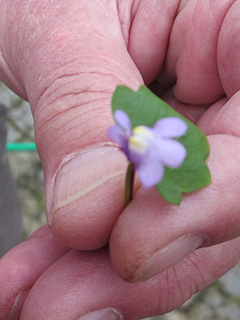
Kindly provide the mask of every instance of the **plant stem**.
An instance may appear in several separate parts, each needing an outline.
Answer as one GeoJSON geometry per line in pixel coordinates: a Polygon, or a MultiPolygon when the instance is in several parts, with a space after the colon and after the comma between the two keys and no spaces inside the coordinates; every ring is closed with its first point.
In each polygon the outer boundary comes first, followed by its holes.
{"type": "Polygon", "coordinates": [[[130,162],[128,166],[127,173],[126,172],[125,189],[125,207],[131,202],[133,195],[133,187],[134,183],[135,169],[133,163],[130,162]]]}

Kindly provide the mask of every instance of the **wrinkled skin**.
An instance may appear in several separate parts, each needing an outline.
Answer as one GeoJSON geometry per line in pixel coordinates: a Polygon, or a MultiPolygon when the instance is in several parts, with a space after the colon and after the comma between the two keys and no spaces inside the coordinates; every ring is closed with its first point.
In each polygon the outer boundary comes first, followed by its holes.
{"type": "Polygon", "coordinates": [[[112,306],[121,312],[125,319],[134,319],[164,313],[179,306],[194,293],[211,283],[235,265],[240,257],[240,217],[239,213],[240,201],[240,123],[239,19],[240,1],[236,0],[137,0],[81,0],[77,1],[37,0],[0,0],[0,72],[2,80],[17,93],[30,102],[35,122],[36,141],[44,169],[47,213],[50,229],[46,226],[37,231],[29,240],[16,247],[0,260],[0,319],[7,319],[15,298],[19,297],[11,314],[11,319],[31,320],[76,319],[87,312],[112,306]],[[148,85],[157,77],[151,88],[184,115],[196,123],[207,134],[211,148],[211,153],[208,162],[212,175],[212,185],[202,190],[185,196],[180,207],[173,206],[162,201],[155,192],[136,187],[135,200],[123,211],[124,173],[127,165],[124,156],[113,146],[108,143],[105,133],[112,120],[109,106],[111,95],[117,84],[125,84],[135,89],[143,83],[148,85]],[[164,258],[169,268],[153,277],[142,278],[141,271],[144,264],[156,252],[185,235],[198,236],[200,249],[192,252],[172,266],[171,255],[164,258]],[[102,249],[109,242],[109,248],[102,249]]]}

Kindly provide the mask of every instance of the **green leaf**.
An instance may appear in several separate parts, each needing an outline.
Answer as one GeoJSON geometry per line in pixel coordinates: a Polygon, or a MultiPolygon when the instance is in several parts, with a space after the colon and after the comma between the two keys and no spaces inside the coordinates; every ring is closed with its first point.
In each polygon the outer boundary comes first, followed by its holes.
{"type": "Polygon", "coordinates": [[[185,147],[187,151],[187,155],[182,166],[176,169],[165,167],[165,172],[162,180],[156,187],[161,196],[167,201],[178,206],[181,203],[182,193],[189,193],[200,189],[212,183],[210,173],[205,161],[209,155],[209,145],[207,139],[200,129],[173,109],[166,103],[155,95],[145,86],[141,86],[137,92],[133,91],[129,88],[124,86],[118,86],[114,93],[112,100],[112,111],[120,109],[126,112],[130,118],[133,128],[140,125],[151,127],[160,119],[166,117],[176,117],[180,118],[186,122],[188,127],[187,133],[178,139],[185,147]]]}

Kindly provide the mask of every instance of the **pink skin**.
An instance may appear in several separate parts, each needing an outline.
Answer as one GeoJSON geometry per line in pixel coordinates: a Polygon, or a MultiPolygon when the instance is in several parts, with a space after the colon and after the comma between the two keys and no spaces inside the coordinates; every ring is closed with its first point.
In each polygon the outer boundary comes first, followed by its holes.
{"type": "Polygon", "coordinates": [[[239,19],[240,1],[228,0],[178,0],[93,1],[22,0],[16,1],[0,0],[0,12],[4,18],[0,20],[0,76],[15,91],[31,103],[35,123],[36,139],[44,170],[47,214],[51,230],[64,244],[72,248],[84,250],[98,249],[93,252],[70,251],[54,239],[48,228],[42,229],[31,239],[11,250],[0,262],[1,291],[0,296],[0,319],[19,319],[23,320],[58,319],[77,319],[86,312],[107,307],[117,308],[126,319],[134,319],[164,313],[177,307],[193,294],[219,277],[236,264],[240,257],[239,247],[240,223],[239,209],[240,179],[240,122],[239,19]],[[156,194],[141,188],[137,190],[133,202],[123,212],[123,202],[119,194],[123,194],[126,161],[113,146],[104,145],[104,154],[99,152],[101,144],[106,142],[105,130],[112,122],[109,103],[112,92],[117,84],[124,83],[135,89],[144,82],[148,84],[158,76],[153,88],[180,112],[197,123],[208,136],[211,147],[211,153],[208,163],[212,173],[213,185],[198,192],[185,196],[180,207],[172,206],[163,202],[156,194]],[[159,275],[146,282],[130,284],[120,278],[134,282],[140,279],[146,262],[158,251],[184,235],[200,235],[202,248],[190,254],[159,275]],[[74,155],[90,149],[99,150],[93,160],[86,151],[79,161],[74,159],[71,166],[64,158],[74,155]],[[110,242],[110,255],[116,274],[110,264],[107,250],[99,249],[110,242]],[[24,291],[13,312],[11,309],[18,294],[24,291]],[[93,190],[95,178],[98,183],[93,190]],[[66,193],[70,195],[70,200],[66,199],[66,193]]]}

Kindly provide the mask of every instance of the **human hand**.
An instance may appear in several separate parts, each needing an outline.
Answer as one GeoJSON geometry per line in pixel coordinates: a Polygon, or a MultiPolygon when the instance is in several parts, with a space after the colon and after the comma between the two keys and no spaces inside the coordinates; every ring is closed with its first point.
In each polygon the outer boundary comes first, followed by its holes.
{"type": "Polygon", "coordinates": [[[32,235],[26,242],[22,243],[7,253],[0,261],[0,277],[1,281],[0,302],[0,319],[23,320],[46,320],[67,319],[96,320],[103,319],[107,320],[136,319],[158,314],[162,314],[178,307],[191,295],[219,277],[226,271],[239,253],[239,238],[231,241],[232,242],[197,250],[197,252],[184,259],[174,267],[168,269],[150,280],[143,282],[129,283],[120,278],[114,270],[110,261],[107,248],[100,249],[95,251],[85,251],[70,250],[55,239],[48,227],[44,226],[32,235]],[[223,258],[230,262],[224,262],[223,258]]]}
{"type": "MultiPolygon", "coordinates": [[[[43,317],[44,300],[36,301],[36,297],[43,293],[43,278],[48,302],[49,319],[54,319],[53,311],[57,306],[65,308],[63,291],[70,292],[76,309],[71,305],[66,314],[60,309],[64,318],[75,311],[79,316],[85,312],[108,306],[117,307],[125,316],[134,318],[165,312],[178,306],[194,292],[213,281],[236,263],[239,259],[238,240],[239,233],[238,222],[239,165],[238,118],[239,83],[237,70],[238,54],[235,44],[238,34],[238,24],[234,15],[239,5],[238,1],[218,1],[216,5],[211,1],[190,1],[181,6],[177,18],[178,2],[172,1],[159,3],[143,1],[134,2],[130,20],[130,7],[118,2],[118,9],[111,2],[99,4],[98,10],[88,2],[61,4],[54,1],[48,3],[47,9],[33,1],[24,1],[17,6],[19,16],[13,17],[10,1],[8,5],[7,25],[2,21],[1,41],[3,55],[7,61],[7,65],[2,64],[2,77],[16,92],[29,99],[32,106],[36,127],[36,139],[44,170],[48,218],[52,231],[62,242],[71,247],[84,250],[100,248],[110,240],[111,259],[115,268],[122,277],[130,281],[145,280],[180,260],[177,264],[149,282],[132,286],[124,282],[118,303],[99,294],[94,285],[90,291],[85,287],[81,294],[91,293],[91,301],[79,303],[79,291],[74,292],[72,272],[78,260],[79,266],[86,263],[83,253],[70,253],[60,260],[44,273],[29,294],[24,307],[22,319],[30,319],[32,306],[36,304],[39,309],[35,319],[43,317]],[[126,164],[124,157],[112,146],[106,143],[105,132],[111,121],[109,101],[116,84],[124,83],[135,89],[142,83],[140,73],[148,85],[162,69],[156,88],[159,92],[165,86],[164,98],[174,107],[199,125],[209,137],[211,155],[208,164],[212,172],[213,182],[210,187],[185,197],[181,207],[173,207],[145,190],[139,189],[132,202],[117,221],[123,209],[123,183],[126,164]],[[134,312],[124,302],[132,287],[139,300],[131,300],[134,312]],[[63,280],[53,287],[51,270],[60,278],[65,268],[69,272],[63,280]],[[148,310],[138,302],[145,297],[152,301],[148,310]],[[62,161],[72,154],[80,155],[67,162],[62,161]],[[166,61],[164,61],[170,30],[171,34],[166,61]],[[181,260],[186,255],[200,246],[204,247],[181,260]],[[49,294],[53,289],[60,294],[54,298],[49,294]],[[26,20],[25,12],[31,12],[31,19],[26,20]],[[159,287],[165,293],[163,298],[159,296],[159,287]],[[129,57],[125,48],[126,42],[131,57],[129,57]],[[16,19],[15,28],[10,19],[16,19]],[[131,30],[129,35],[128,30],[131,21],[131,30]],[[69,276],[73,283],[67,282],[69,276]],[[120,28],[118,15],[122,23],[120,28]],[[79,9],[84,4],[84,10],[79,9]]],[[[107,294],[119,291],[119,279],[108,266],[106,254],[101,251],[86,253],[87,259],[94,262],[101,285],[108,289],[107,294]],[[99,272],[102,265],[106,265],[106,271],[99,272]]],[[[78,284],[87,281],[94,282],[88,273],[78,284]]],[[[1,1],[1,12],[5,12],[6,1],[1,1]]],[[[17,289],[24,287],[25,282],[21,280],[17,289]]],[[[6,264],[2,263],[2,270],[6,270],[6,264]]]]}

